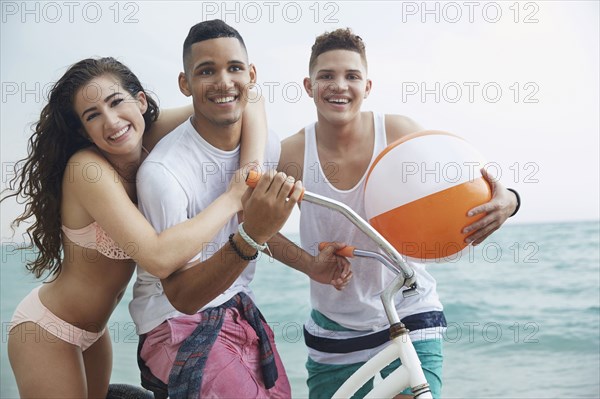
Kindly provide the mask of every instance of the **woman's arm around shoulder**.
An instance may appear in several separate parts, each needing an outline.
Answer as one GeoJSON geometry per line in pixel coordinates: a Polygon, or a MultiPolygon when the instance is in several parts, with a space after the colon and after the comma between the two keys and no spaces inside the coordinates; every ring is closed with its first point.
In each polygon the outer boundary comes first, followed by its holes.
{"type": "Polygon", "coordinates": [[[159,278],[164,278],[183,266],[198,253],[202,251],[204,245],[208,243],[232,215],[238,211],[237,203],[228,192],[220,196],[202,212],[189,220],[186,215],[179,184],[166,173],[160,178],[161,186],[155,185],[156,189],[169,191],[169,195],[162,195],[172,211],[173,218],[179,217],[178,225],[168,226],[159,234],[137,208],[130,195],[135,199],[135,187],[126,190],[121,178],[104,156],[91,149],[78,152],[71,158],[67,167],[68,176],[63,179],[63,193],[87,212],[127,254],[131,257],[144,269],[159,278]]]}

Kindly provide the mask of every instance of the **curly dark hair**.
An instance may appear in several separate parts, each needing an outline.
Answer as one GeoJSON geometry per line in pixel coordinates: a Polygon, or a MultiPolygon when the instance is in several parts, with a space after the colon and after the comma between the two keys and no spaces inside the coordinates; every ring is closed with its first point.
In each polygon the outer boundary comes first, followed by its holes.
{"type": "Polygon", "coordinates": [[[328,51],[335,50],[347,50],[357,52],[360,56],[366,68],[367,66],[366,51],[364,42],[360,36],[354,34],[350,28],[341,28],[331,32],[327,32],[318,36],[315,40],[311,50],[311,54],[309,62],[309,73],[312,71],[316,63],[316,60],[319,55],[328,51]]]}
{"type": "MultiPolygon", "coordinates": [[[[74,98],[79,89],[95,78],[105,75],[113,75],[132,96],[140,92],[147,94],[139,80],[128,67],[111,57],[95,59],[84,59],[71,66],[66,72],[54,85],[49,93],[48,103],[41,112],[40,118],[35,125],[34,132],[28,142],[28,156],[15,164],[15,177],[10,181],[8,189],[11,193],[3,197],[1,201],[14,196],[18,202],[26,204],[24,212],[11,223],[12,229],[34,216],[34,222],[25,230],[31,242],[27,248],[37,247],[38,253],[36,259],[28,262],[26,268],[39,279],[46,271],[51,275],[58,275],[61,269],[62,247],[61,216],[60,212],[62,180],[69,158],[78,151],[93,145],[86,137],[80,119],[74,109],[74,98]]],[[[159,115],[159,107],[155,100],[147,95],[148,108],[143,117],[145,121],[146,132],[159,115]]]]}

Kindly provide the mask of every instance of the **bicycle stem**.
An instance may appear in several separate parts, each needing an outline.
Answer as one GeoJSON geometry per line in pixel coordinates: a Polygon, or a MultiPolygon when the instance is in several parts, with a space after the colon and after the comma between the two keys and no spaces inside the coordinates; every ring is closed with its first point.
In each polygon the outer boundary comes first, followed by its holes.
{"type": "MultiPolygon", "coordinates": [[[[390,321],[390,325],[401,322],[400,320],[395,307],[394,298],[397,293],[405,284],[402,274],[398,274],[396,278],[386,287],[380,296],[385,311],[389,321],[390,321]]],[[[384,256],[376,252],[354,249],[353,254],[354,256],[374,258],[383,264],[389,269],[397,273],[397,270],[393,266],[390,260],[384,256]]],[[[402,292],[403,296],[406,297],[417,294],[416,287],[416,282],[408,289],[402,292]]]]}

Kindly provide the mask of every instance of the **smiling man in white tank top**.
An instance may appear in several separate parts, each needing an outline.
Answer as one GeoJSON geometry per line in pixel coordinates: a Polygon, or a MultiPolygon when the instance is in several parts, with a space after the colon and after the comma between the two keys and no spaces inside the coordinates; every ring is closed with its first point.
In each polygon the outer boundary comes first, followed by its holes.
{"type": "MultiPolygon", "coordinates": [[[[383,115],[361,111],[362,101],[368,97],[373,83],[367,78],[367,64],[364,42],[347,28],[320,35],[313,46],[309,67],[310,77],[304,79],[304,87],[316,105],[318,120],[283,142],[279,169],[303,181],[307,190],[342,202],[348,205],[366,220],[363,197],[366,174],[375,157],[391,142],[422,129],[409,118],[397,115],[383,115]]],[[[330,398],[348,377],[389,342],[388,323],[379,295],[395,276],[380,263],[370,259],[356,258],[352,260],[353,279],[342,292],[311,280],[310,286],[312,311],[304,332],[309,355],[307,363],[309,398],[330,398]]],[[[397,296],[396,305],[399,316],[408,329],[434,397],[440,398],[442,382],[442,335],[446,322],[433,278],[421,264],[411,263],[419,281],[418,295],[405,298],[397,296]]],[[[319,241],[341,242],[371,251],[378,251],[378,247],[342,215],[309,203],[301,203],[300,240],[304,250],[316,253],[319,241]]],[[[487,216],[468,227],[474,244],[480,243],[503,223],[517,209],[517,198],[497,182],[490,182],[494,193],[491,201],[474,209],[478,213],[487,212],[487,216]]],[[[397,360],[381,372],[384,378],[401,364],[397,360]]],[[[372,387],[372,381],[358,391],[356,397],[363,397],[372,387]]]]}

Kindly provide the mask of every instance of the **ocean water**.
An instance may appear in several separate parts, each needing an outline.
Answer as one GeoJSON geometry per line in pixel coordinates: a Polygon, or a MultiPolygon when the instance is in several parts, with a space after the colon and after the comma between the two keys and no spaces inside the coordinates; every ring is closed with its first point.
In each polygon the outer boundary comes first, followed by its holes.
{"type": "MultiPolygon", "coordinates": [[[[428,269],[436,279],[448,322],[444,345],[443,398],[600,398],[600,223],[594,222],[510,225],[497,232],[485,243],[465,253],[448,263],[429,265],[428,269]]],[[[294,399],[307,397],[305,364],[306,354],[302,336],[302,325],[309,312],[308,281],[305,276],[278,263],[265,258],[259,263],[253,287],[259,306],[275,332],[277,344],[291,382],[294,399]]],[[[0,398],[17,398],[18,394],[6,355],[7,325],[15,307],[24,295],[37,283],[23,272],[23,260],[9,248],[3,246],[0,273],[2,338],[0,372],[0,398]]],[[[139,375],[135,358],[137,337],[127,309],[131,294],[130,289],[108,323],[113,340],[114,362],[112,381],[138,385],[139,375]]]]}

